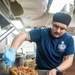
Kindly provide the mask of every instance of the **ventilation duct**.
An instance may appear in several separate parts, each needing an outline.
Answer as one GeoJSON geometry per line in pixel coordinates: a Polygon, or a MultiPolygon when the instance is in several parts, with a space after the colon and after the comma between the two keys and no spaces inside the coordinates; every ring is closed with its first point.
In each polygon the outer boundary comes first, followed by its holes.
{"type": "Polygon", "coordinates": [[[10,6],[12,13],[13,11],[14,16],[19,16],[23,14],[24,12],[22,6],[16,1],[11,2],[10,0],[10,6]]]}
{"type": "Polygon", "coordinates": [[[11,11],[7,2],[5,1],[7,0],[0,0],[0,24],[1,28],[2,28],[10,24],[11,23],[11,19],[15,19],[15,18],[11,11]]]}
{"type": "Polygon", "coordinates": [[[1,29],[10,24],[11,23],[7,21],[1,13],[0,14],[0,25],[1,29]]]}
{"type": "Polygon", "coordinates": [[[10,0],[0,0],[0,32],[1,30],[0,37],[0,43],[5,37],[6,39],[6,35],[7,37],[15,28],[16,27],[9,29],[11,26],[11,19],[15,19],[14,15],[13,14],[10,9],[8,1],[10,0]],[[7,30],[5,31],[2,30],[7,30]]]}
{"type": "Polygon", "coordinates": [[[9,13],[5,6],[3,4],[1,0],[0,3],[0,24],[1,28],[2,28],[10,24],[10,19],[9,21],[10,16],[7,14],[9,13]]]}
{"type": "Polygon", "coordinates": [[[10,18],[15,19],[15,17],[14,16],[10,9],[10,7],[9,0],[0,0],[0,11],[7,19],[9,21],[12,19],[10,18]]]}

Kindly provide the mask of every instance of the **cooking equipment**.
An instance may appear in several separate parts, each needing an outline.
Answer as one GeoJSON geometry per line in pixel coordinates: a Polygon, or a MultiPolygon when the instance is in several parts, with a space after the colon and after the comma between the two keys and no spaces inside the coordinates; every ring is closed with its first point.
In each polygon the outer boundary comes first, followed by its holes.
{"type": "Polygon", "coordinates": [[[8,72],[6,70],[6,65],[3,60],[0,60],[0,75],[2,75],[8,72]]]}
{"type": "Polygon", "coordinates": [[[0,60],[2,60],[2,54],[4,53],[0,53],[0,60]]]}
{"type": "Polygon", "coordinates": [[[2,59],[2,57],[3,53],[0,53],[0,75],[6,74],[7,73],[6,69],[6,65],[2,59]]]}
{"type": "Polygon", "coordinates": [[[21,55],[17,55],[16,58],[16,60],[14,64],[13,63],[13,67],[25,66],[24,65],[25,56],[21,55]]]}
{"type": "MultiPolygon", "coordinates": [[[[49,75],[48,71],[49,72],[50,71],[46,70],[36,70],[38,73],[38,75],[49,75]]],[[[10,75],[8,74],[1,74],[4,75],[10,75]]]]}
{"type": "MultiPolygon", "coordinates": [[[[8,69],[6,68],[6,64],[5,63],[2,59],[2,57],[3,53],[0,53],[0,75],[4,75],[8,74],[8,69]]],[[[25,56],[21,55],[17,55],[19,56],[16,56],[16,58],[15,62],[12,67],[14,67],[23,66],[24,64],[24,60],[25,56]]]]}
{"type": "MultiPolygon", "coordinates": [[[[9,75],[9,73],[6,69],[6,65],[2,59],[1,60],[2,56],[3,53],[1,53],[0,56],[0,75],[9,75]]],[[[24,65],[24,64],[23,60],[26,59],[25,56],[21,55],[20,56],[16,56],[16,60],[14,64],[13,63],[13,67],[16,67],[24,65]]],[[[48,72],[50,71],[46,70],[35,70],[38,71],[38,75],[48,75],[48,72]]]]}
{"type": "Polygon", "coordinates": [[[38,75],[49,75],[49,70],[36,70],[38,73],[38,75]]]}

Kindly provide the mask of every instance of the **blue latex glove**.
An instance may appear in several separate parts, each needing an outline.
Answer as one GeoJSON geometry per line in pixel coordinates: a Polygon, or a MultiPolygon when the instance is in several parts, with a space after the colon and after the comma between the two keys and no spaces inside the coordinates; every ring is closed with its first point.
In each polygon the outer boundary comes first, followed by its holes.
{"type": "Polygon", "coordinates": [[[11,68],[13,63],[15,62],[16,56],[16,50],[14,50],[11,48],[9,48],[2,56],[2,58],[7,66],[11,68]]]}

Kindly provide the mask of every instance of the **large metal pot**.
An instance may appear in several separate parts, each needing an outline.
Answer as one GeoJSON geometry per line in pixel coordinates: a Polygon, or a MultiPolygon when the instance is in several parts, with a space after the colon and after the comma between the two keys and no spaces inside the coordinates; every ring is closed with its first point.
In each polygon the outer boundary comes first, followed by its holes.
{"type": "Polygon", "coordinates": [[[2,59],[2,54],[4,53],[0,53],[0,75],[4,75],[7,74],[6,64],[5,63],[2,59]]]}
{"type": "MultiPolygon", "coordinates": [[[[6,64],[5,63],[2,59],[2,57],[3,53],[0,53],[0,75],[7,75],[9,72],[6,67],[6,64]]],[[[12,67],[15,67],[24,66],[24,62],[25,56],[19,55],[21,56],[16,56],[16,60],[12,67]]]]}
{"type": "Polygon", "coordinates": [[[6,65],[3,60],[0,60],[0,75],[6,74],[7,73],[6,66],[6,65]]]}

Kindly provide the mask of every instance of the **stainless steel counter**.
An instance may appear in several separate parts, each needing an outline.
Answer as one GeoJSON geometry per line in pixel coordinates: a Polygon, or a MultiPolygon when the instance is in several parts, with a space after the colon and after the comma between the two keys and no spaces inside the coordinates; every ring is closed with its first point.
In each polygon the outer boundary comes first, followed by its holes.
{"type": "MultiPolygon", "coordinates": [[[[38,75],[48,75],[49,73],[48,72],[50,71],[46,70],[36,70],[38,73],[38,75]]],[[[1,74],[4,75],[10,75],[8,74],[1,74]]]]}
{"type": "Polygon", "coordinates": [[[38,71],[38,75],[48,75],[49,73],[49,71],[47,70],[36,70],[38,71]]]}

